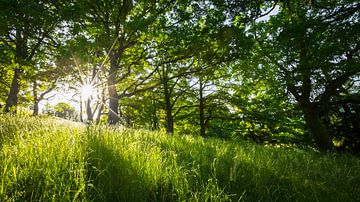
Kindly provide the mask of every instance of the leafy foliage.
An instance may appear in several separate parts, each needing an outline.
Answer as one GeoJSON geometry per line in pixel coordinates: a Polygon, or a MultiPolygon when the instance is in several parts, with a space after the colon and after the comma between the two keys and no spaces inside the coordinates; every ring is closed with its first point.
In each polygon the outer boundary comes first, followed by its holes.
{"type": "Polygon", "coordinates": [[[79,120],[97,123],[120,124],[128,127],[165,130],[170,134],[191,134],[206,137],[216,137],[252,140],[260,144],[292,144],[315,147],[322,151],[331,150],[333,146],[357,153],[359,132],[358,127],[358,101],[359,83],[359,12],[360,4],[352,0],[330,1],[248,1],[188,0],[174,1],[170,0],[152,1],[109,0],[39,1],[17,1],[1,1],[0,18],[0,102],[5,102],[5,112],[15,109],[17,105],[29,106],[32,101],[35,116],[40,101],[44,99],[46,94],[58,86],[75,90],[74,102],[78,102],[79,120]],[[84,84],[96,88],[96,94],[82,98],[79,91],[84,84]]]}

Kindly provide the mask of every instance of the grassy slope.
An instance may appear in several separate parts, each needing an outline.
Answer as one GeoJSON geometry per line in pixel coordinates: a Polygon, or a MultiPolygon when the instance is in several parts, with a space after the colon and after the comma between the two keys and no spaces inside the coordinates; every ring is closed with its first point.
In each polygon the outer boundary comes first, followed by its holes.
{"type": "Polygon", "coordinates": [[[25,200],[44,201],[193,201],[258,201],[360,201],[360,159],[344,155],[328,155],[322,156],[314,152],[265,147],[246,143],[225,141],[214,139],[204,139],[187,136],[173,137],[163,134],[136,130],[114,129],[103,127],[89,127],[48,118],[12,117],[1,115],[0,120],[0,201],[21,201],[25,200]]]}

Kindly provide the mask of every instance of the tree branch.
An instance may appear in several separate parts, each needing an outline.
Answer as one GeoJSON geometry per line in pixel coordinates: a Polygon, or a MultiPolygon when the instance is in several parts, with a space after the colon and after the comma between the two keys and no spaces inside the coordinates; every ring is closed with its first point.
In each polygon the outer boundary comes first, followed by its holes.
{"type": "Polygon", "coordinates": [[[186,105],[179,107],[175,113],[173,114],[173,118],[175,118],[182,109],[187,108],[197,107],[200,105],[186,105]]]}
{"type": "Polygon", "coordinates": [[[330,98],[336,94],[338,88],[339,88],[352,76],[356,74],[360,71],[352,71],[344,74],[329,82],[328,85],[325,86],[325,90],[323,94],[319,95],[316,99],[318,99],[321,104],[321,106],[326,106],[327,104],[330,100],[330,98]]]}

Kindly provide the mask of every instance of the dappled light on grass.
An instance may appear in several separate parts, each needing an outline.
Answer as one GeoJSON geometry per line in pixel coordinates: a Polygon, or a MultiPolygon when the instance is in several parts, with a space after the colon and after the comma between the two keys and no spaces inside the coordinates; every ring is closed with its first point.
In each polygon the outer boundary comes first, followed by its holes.
{"type": "Polygon", "coordinates": [[[174,136],[142,130],[119,129],[105,126],[88,126],[69,123],[47,118],[18,117],[0,116],[1,151],[0,156],[1,174],[0,201],[159,201],[315,201],[360,201],[359,183],[360,169],[360,162],[358,158],[345,155],[322,155],[309,151],[267,147],[246,143],[187,136],[174,136]]]}

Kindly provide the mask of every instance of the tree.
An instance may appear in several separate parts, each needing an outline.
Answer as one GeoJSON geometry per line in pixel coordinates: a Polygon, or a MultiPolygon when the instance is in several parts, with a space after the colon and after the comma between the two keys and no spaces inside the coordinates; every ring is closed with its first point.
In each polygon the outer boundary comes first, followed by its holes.
{"type": "Polygon", "coordinates": [[[12,66],[7,64],[0,63],[0,76],[1,74],[0,81],[0,100],[1,104],[6,102],[6,99],[10,84],[11,84],[12,72],[12,66]]]}
{"type": "Polygon", "coordinates": [[[68,119],[74,118],[75,109],[67,103],[61,102],[54,106],[54,111],[56,116],[63,118],[68,119]]]}
{"type": "Polygon", "coordinates": [[[169,11],[170,7],[173,5],[173,1],[163,1],[156,3],[149,1],[137,1],[135,4],[133,1],[125,0],[89,1],[79,1],[83,12],[80,23],[74,23],[79,26],[86,29],[88,35],[94,39],[99,51],[108,53],[109,64],[109,68],[105,69],[107,73],[107,81],[109,100],[109,107],[108,122],[113,125],[119,121],[119,98],[131,95],[135,93],[127,91],[136,89],[136,92],[142,91],[135,87],[144,84],[144,82],[132,82],[131,86],[124,86],[124,80],[136,74],[137,69],[146,74],[146,71],[141,71],[147,53],[145,45],[151,32],[155,30],[153,27],[160,24],[159,20],[161,15],[169,11]],[[119,86],[123,86],[124,91],[119,91],[119,86]]]}
{"type": "Polygon", "coordinates": [[[63,83],[67,84],[65,86],[74,91],[74,97],[77,97],[80,107],[80,121],[83,122],[83,108],[85,108],[86,118],[87,122],[92,122],[99,123],[104,110],[104,106],[106,102],[105,92],[106,86],[105,71],[103,71],[106,65],[106,58],[103,58],[96,44],[90,39],[85,36],[80,35],[76,35],[68,40],[58,49],[58,53],[55,61],[58,69],[62,69],[64,70],[59,72],[65,72],[63,83]]]}
{"type": "Polygon", "coordinates": [[[40,101],[44,100],[46,95],[51,92],[51,91],[55,89],[56,85],[56,80],[52,82],[50,82],[50,86],[44,90],[45,83],[43,83],[39,85],[38,83],[39,82],[35,80],[33,83],[33,115],[36,116],[38,115],[39,111],[39,105],[40,101]],[[39,94],[39,89],[43,91],[39,94]]]}
{"type": "Polygon", "coordinates": [[[0,20],[1,21],[0,28],[0,37],[1,45],[6,47],[11,52],[14,69],[14,71],[10,89],[5,105],[4,112],[9,112],[12,108],[16,108],[18,101],[18,96],[20,89],[20,80],[26,66],[31,67],[34,58],[42,46],[52,45],[56,43],[53,36],[56,32],[56,29],[61,21],[62,20],[60,16],[63,4],[60,2],[52,2],[30,1],[24,3],[20,1],[1,1],[0,20]]]}
{"type": "Polygon", "coordinates": [[[55,58],[49,55],[57,54],[55,52],[51,54],[49,48],[45,48],[47,49],[42,51],[45,51],[38,54],[34,57],[34,61],[38,64],[33,65],[29,68],[25,69],[27,70],[23,72],[23,77],[27,82],[31,84],[32,91],[33,111],[34,116],[38,115],[39,111],[39,104],[43,99],[49,99],[45,97],[56,88],[58,83],[62,80],[62,78],[66,76],[67,72],[63,67],[57,66],[54,63],[50,62],[50,57],[51,59],[55,58]]]}
{"type": "Polygon", "coordinates": [[[188,88],[183,87],[189,84],[186,80],[186,76],[190,74],[192,70],[191,69],[193,63],[189,61],[187,65],[186,62],[180,62],[172,64],[165,64],[160,67],[157,72],[159,77],[159,82],[161,85],[161,89],[163,92],[163,98],[164,104],[163,106],[165,111],[166,117],[166,130],[168,134],[174,134],[174,118],[180,111],[184,107],[179,107],[175,112],[174,109],[179,101],[184,96],[188,89],[188,88]],[[182,85],[181,89],[178,89],[179,85],[182,85]]]}
{"type": "Polygon", "coordinates": [[[281,10],[277,15],[272,17],[268,23],[265,22],[257,24],[255,35],[264,51],[263,53],[269,63],[273,64],[278,70],[278,76],[301,108],[303,112],[306,125],[316,142],[318,147],[321,151],[325,151],[333,147],[332,137],[321,118],[321,114],[329,110],[329,107],[335,96],[339,94],[342,86],[347,82],[355,78],[360,73],[359,62],[360,46],[359,25],[359,21],[355,20],[359,15],[360,3],[351,1],[318,1],[308,4],[303,1],[295,1],[281,4],[281,10]]]}

